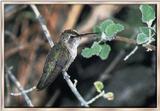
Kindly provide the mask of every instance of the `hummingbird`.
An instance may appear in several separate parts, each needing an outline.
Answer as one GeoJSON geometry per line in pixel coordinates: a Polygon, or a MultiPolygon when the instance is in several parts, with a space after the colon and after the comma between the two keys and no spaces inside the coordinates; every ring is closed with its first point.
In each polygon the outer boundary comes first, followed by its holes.
{"type": "Polygon", "coordinates": [[[56,78],[58,74],[62,73],[62,71],[67,71],[69,67],[76,57],[77,55],[77,49],[80,44],[81,37],[87,36],[89,35],[93,35],[97,33],[89,33],[79,34],[76,30],[68,29],[69,30],[65,30],[60,36],[60,38],[59,42],[54,45],[50,50],[46,58],[46,60],[44,66],[42,75],[36,87],[38,91],[48,87],[55,79],[56,78]]]}

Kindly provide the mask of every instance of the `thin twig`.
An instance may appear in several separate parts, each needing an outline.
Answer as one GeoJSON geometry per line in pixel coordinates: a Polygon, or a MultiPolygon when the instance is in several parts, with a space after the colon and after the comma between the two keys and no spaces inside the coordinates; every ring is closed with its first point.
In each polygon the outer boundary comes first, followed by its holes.
{"type": "Polygon", "coordinates": [[[45,35],[45,36],[47,39],[51,47],[55,46],[54,45],[53,40],[52,42],[51,34],[50,34],[48,29],[47,28],[46,23],[45,25],[45,21],[38,10],[36,6],[32,4],[33,5],[30,5],[35,14],[37,19],[38,19],[42,29],[45,35]]]}
{"type": "MultiPolygon", "coordinates": [[[[126,44],[138,45],[136,41],[136,40],[126,37],[120,36],[116,36],[114,40],[113,38],[113,41],[118,41],[128,43],[126,44]]],[[[85,43],[87,43],[91,41],[93,41],[101,38],[96,36],[95,36],[91,36],[87,38],[82,38],[81,43],[81,45],[85,43]]],[[[155,49],[157,48],[153,45],[149,44],[147,45],[143,45],[141,46],[147,49],[151,49],[153,51],[157,50],[155,49]]]]}
{"type": "Polygon", "coordinates": [[[87,103],[80,94],[70,79],[70,77],[67,72],[64,71],[63,73],[62,71],[64,78],[72,91],[77,98],[81,103],[82,106],[89,107],[89,105],[87,103]]]}
{"type": "Polygon", "coordinates": [[[91,104],[92,103],[96,100],[104,95],[106,93],[103,91],[97,95],[93,98],[87,102],[87,104],[91,104]]]}
{"type": "Polygon", "coordinates": [[[139,46],[135,46],[135,48],[124,58],[124,62],[125,61],[132,55],[137,51],[138,47],[139,46]]]}
{"type": "MultiPolygon", "coordinates": [[[[32,88],[25,90],[23,90],[23,93],[27,93],[26,94],[33,91],[35,88],[36,90],[36,86],[33,86],[32,88]]],[[[10,93],[10,95],[14,96],[18,96],[22,95],[22,92],[17,92],[19,93],[10,93]]]]}
{"type": "Polygon", "coordinates": [[[30,99],[27,94],[23,92],[24,90],[19,82],[11,71],[12,67],[9,67],[9,69],[6,65],[6,71],[8,74],[10,78],[16,86],[17,86],[18,90],[22,92],[22,96],[23,96],[28,106],[33,107],[33,105],[30,99]]]}
{"type": "Polygon", "coordinates": [[[78,82],[75,78],[74,81],[74,87],[76,87],[78,82]]]}
{"type": "MultiPolygon", "coordinates": [[[[130,44],[137,45],[137,44],[136,40],[127,38],[128,37],[117,36],[114,40],[120,41],[130,44]]],[[[156,49],[157,48],[153,45],[148,44],[148,45],[143,46],[142,44],[142,46],[146,48],[147,49],[152,49],[154,52],[156,49]]]]}

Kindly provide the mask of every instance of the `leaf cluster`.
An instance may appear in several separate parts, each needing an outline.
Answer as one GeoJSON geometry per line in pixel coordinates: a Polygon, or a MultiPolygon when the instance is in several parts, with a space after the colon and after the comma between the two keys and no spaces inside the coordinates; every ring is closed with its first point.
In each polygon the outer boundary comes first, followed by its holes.
{"type": "Polygon", "coordinates": [[[100,37],[100,41],[97,42],[97,41],[93,43],[91,47],[90,48],[88,47],[83,49],[81,55],[86,58],[89,58],[95,55],[100,57],[103,60],[107,59],[111,50],[111,49],[110,45],[109,45],[105,43],[104,42],[104,41],[108,41],[109,39],[109,41],[115,38],[116,34],[121,31],[124,30],[124,26],[118,23],[117,24],[112,21],[113,20],[107,19],[109,20],[106,20],[101,23],[93,28],[93,32],[99,33],[98,37],[100,37]],[[103,40],[103,44],[102,42],[103,40]]]}
{"type": "Polygon", "coordinates": [[[153,41],[154,41],[156,40],[152,37],[155,35],[154,30],[155,30],[154,27],[151,27],[152,24],[155,19],[155,12],[152,6],[145,4],[144,5],[140,5],[139,9],[140,9],[142,16],[142,22],[147,24],[147,26],[145,27],[140,27],[139,29],[139,33],[138,33],[136,41],[137,41],[137,44],[142,44],[146,45],[144,44],[149,44],[153,41]]]}

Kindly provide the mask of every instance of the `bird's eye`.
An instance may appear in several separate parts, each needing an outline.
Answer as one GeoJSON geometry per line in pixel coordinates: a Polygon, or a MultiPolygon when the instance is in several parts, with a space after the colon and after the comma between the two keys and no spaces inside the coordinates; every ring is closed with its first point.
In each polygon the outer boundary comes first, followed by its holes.
{"type": "Polygon", "coordinates": [[[76,36],[71,35],[73,36],[70,36],[70,38],[74,38],[76,36]]]}
{"type": "Polygon", "coordinates": [[[75,38],[75,36],[73,35],[71,35],[70,38],[75,38]]]}

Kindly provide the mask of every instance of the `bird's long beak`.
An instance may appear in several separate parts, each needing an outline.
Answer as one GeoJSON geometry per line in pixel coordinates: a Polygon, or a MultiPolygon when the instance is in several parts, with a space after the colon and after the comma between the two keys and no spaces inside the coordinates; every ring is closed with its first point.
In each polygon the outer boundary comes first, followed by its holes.
{"type": "Polygon", "coordinates": [[[83,37],[87,37],[89,35],[97,35],[99,33],[83,33],[85,34],[80,34],[76,36],[73,37],[81,37],[79,38],[83,37]]]}

